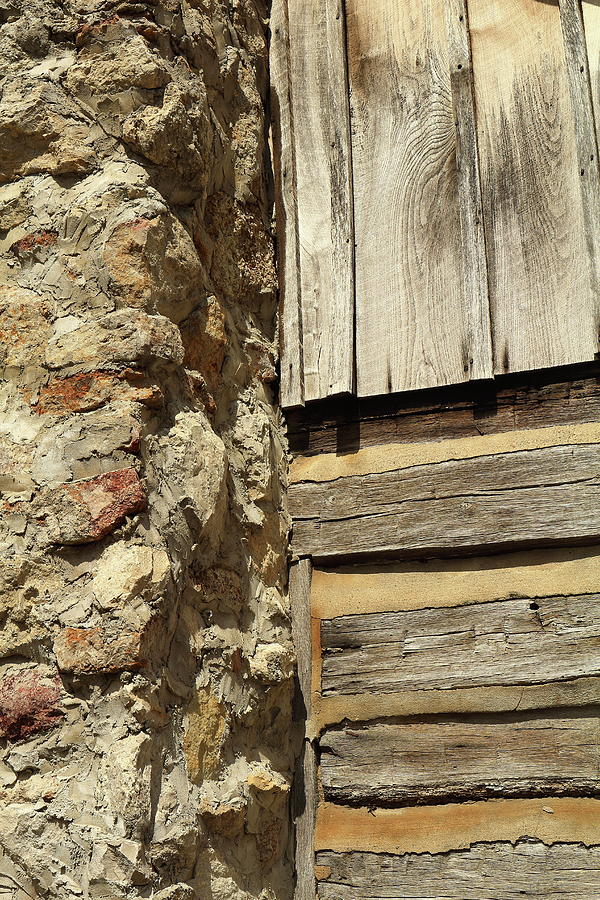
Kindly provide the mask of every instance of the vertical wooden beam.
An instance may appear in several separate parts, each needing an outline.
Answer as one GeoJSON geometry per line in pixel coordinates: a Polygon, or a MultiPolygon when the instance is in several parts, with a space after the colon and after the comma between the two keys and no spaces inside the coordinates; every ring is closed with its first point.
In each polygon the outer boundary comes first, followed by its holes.
{"type": "Polygon", "coordinates": [[[297,657],[298,699],[296,719],[303,731],[301,750],[297,761],[294,781],[292,813],[295,827],[295,850],[296,884],[294,900],[315,900],[316,892],[314,866],[314,833],[317,803],[317,767],[314,743],[306,736],[306,724],[311,714],[312,664],[310,599],[312,565],[309,559],[303,558],[292,564],[290,571],[289,588],[292,622],[292,631],[297,657]]]}
{"type": "Polygon", "coordinates": [[[595,117],[582,6],[581,0],[559,0],[567,69],[573,110],[583,210],[586,243],[590,264],[593,297],[596,301],[596,323],[600,325],[600,274],[599,270],[600,212],[600,181],[595,117]]]}
{"type": "Polygon", "coordinates": [[[462,260],[465,289],[465,301],[468,311],[469,376],[472,380],[493,378],[492,342],[486,253],[473,90],[473,75],[466,0],[447,0],[445,4],[449,54],[450,76],[456,131],[456,149],[459,207],[462,243],[462,260]]]}
{"type": "Polygon", "coordinates": [[[273,0],[271,16],[270,70],[271,76],[271,110],[274,166],[276,185],[276,222],[279,265],[281,383],[280,398],[283,409],[304,404],[304,389],[299,267],[298,220],[294,142],[294,126],[291,93],[288,14],[288,0],[273,0]]]}
{"type": "Polygon", "coordinates": [[[304,397],[309,400],[352,391],[354,363],[354,299],[352,186],[348,89],[344,14],[342,0],[289,0],[290,58],[297,182],[299,251],[304,364],[304,397]]]}

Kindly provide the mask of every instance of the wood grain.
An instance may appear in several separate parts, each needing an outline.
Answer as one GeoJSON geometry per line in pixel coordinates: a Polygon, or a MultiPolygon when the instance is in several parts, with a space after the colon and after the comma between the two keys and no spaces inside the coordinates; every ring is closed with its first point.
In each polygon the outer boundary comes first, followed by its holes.
{"type": "Polygon", "coordinates": [[[524,0],[478,0],[469,4],[470,25],[487,250],[494,349],[494,370],[498,373],[554,366],[593,358],[598,348],[595,309],[586,238],[586,226],[582,203],[578,152],[558,4],[524,0]]]}
{"type": "Polygon", "coordinates": [[[595,302],[594,315],[597,328],[600,320],[600,274],[599,270],[600,210],[600,180],[598,164],[598,151],[582,6],[582,0],[559,0],[560,13],[565,50],[567,73],[571,96],[579,170],[579,179],[587,253],[589,262],[591,296],[595,302]]]}
{"type": "Polygon", "coordinates": [[[461,234],[461,259],[466,303],[469,319],[469,377],[474,380],[491,378],[493,368],[491,327],[486,254],[473,91],[473,77],[468,20],[467,0],[446,0],[445,5],[451,86],[456,132],[456,158],[461,234]]]}
{"type": "Polygon", "coordinates": [[[337,853],[324,851],[317,854],[317,863],[324,877],[319,883],[319,895],[322,900],[365,900],[369,898],[401,900],[491,900],[516,900],[523,897],[545,900],[597,900],[600,890],[600,848],[583,846],[579,844],[555,844],[547,846],[537,841],[523,839],[514,844],[503,842],[475,844],[466,851],[456,851],[446,854],[411,854],[396,856],[367,853],[337,853]]]}
{"type": "Polygon", "coordinates": [[[505,716],[490,720],[489,716],[437,719],[433,721],[385,720],[364,725],[347,725],[327,730],[320,739],[320,772],[326,800],[347,805],[387,806],[449,802],[497,797],[572,796],[598,795],[600,785],[600,720],[595,710],[586,715],[529,715],[518,717],[505,716]]]}
{"type": "Polygon", "coordinates": [[[395,691],[410,691],[555,682],[600,674],[600,628],[596,613],[600,594],[512,599],[466,606],[344,616],[322,621],[321,636],[323,651],[322,694],[385,693],[395,691]]]}
{"type": "Polygon", "coordinates": [[[294,523],[293,543],[297,553],[310,554],[318,560],[372,553],[447,555],[478,552],[484,549],[505,550],[524,545],[534,546],[591,542],[600,538],[600,484],[599,480],[600,446],[592,444],[567,447],[554,447],[425,465],[367,476],[346,477],[330,482],[292,484],[288,495],[294,523]]]}
{"type": "Polygon", "coordinates": [[[597,145],[600,146],[600,7],[595,0],[583,0],[582,7],[585,37],[587,52],[591,94],[593,107],[597,141],[597,145]]]}
{"type": "Polygon", "coordinates": [[[275,198],[276,206],[277,246],[279,265],[280,333],[281,372],[280,399],[283,409],[302,405],[304,401],[304,388],[299,268],[298,219],[293,114],[290,94],[291,86],[288,10],[288,0],[273,0],[271,16],[270,69],[270,96],[273,143],[273,157],[276,186],[275,198]]]}
{"type": "Polygon", "coordinates": [[[417,0],[413,3],[391,4],[384,0],[347,2],[356,247],[356,341],[358,394],[364,396],[466,381],[476,365],[478,378],[485,375],[478,348],[485,348],[486,335],[471,330],[481,316],[472,316],[472,299],[464,284],[454,117],[450,79],[450,65],[443,0],[417,0]]]}
{"type": "Polygon", "coordinates": [[[317,802],[317,768],[314,745],[306,735],[306,722],[310,716],[312,664],[310,607],[311,564],[309,559],[301,559],[290,565],[289,592],[292,623],[292,631],[297,657],[297,685],[294,720],[301,725],[300,753],[295,763],[292,799],[292,817],[294,821],[296,882],[293,900],[315,900],[314,856],[313,842],[317,802]]]}
{"type": "Polygon", "coordinates": [[[304,396],[307,401],[353,390],[354,340],[353,227],[349,111],[344,18],[342,0],[289,0],[290,55],[296,165],[304,370],[304,396]]]}

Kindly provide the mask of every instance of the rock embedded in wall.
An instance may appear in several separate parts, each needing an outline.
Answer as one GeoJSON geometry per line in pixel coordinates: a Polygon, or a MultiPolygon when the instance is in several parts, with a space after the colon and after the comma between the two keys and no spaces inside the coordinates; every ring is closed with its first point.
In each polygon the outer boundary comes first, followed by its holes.
{"type": "Polygon", "coordinates": [[[0,104],[0,505],[0,653],[0,732],[3,756],[0,765],[0,887],[16,899],[154,897],[158,900],[285,900],[293,893],[288,827],[292,756],[290,737],[293,655],[285,590],[288,523],[282,499],[287,457],[276,399],[276,295],[266,137],[268,11],[262,0],[145,2],[13,0],[0,6],[1,99],[0,104]]]}

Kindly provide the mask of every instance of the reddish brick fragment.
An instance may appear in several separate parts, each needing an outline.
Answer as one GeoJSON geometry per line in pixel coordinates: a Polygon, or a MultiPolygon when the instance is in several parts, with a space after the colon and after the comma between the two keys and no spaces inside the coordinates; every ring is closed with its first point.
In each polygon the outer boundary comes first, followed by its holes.
{"type": "Polygon", "coordinates": [[[130,370],[120,373],[113,373],[102,371],[87,373],[81,373],[64,377],[58,376],[51,378],[48,384],[41,389],[38,400],[34,408],[38,414],[59,414],[90,411],[103,406],[116,398],[131,400],[152,408],[159,408],[162,404],[163,398],[158,385],[146,384],[143,373],[130,370]]]}
{"type": "Polygon", "coordinates": [[[89,479],[71,483],[66,483],[55,489],[49,499],[54,515],[54,524],[51,530],[52,537],[57,543],[70,544],[82,544],[100,540],[121,524],[126,518],[142,511],[147,508],[147,498],[137,472],[133,467],[102,474],[89,479]]]}
{"type": "Polygon", "coordinates": [[[61,671],[77,674],[91,674],[112,673],[139,668],[144,662],[142,655],[142,632],[123,632],[115,637],[108,634],[104,628],[75,628],[69,627],[62,630],[55,639],[54,646],[58,666],[61,671]]]}
{"type": "Polygon", "coordinates": [[[0,738],[16,741],[23,740],[38,732],[46,731],[57,724],[64,717],[64,710],[60,707],[61,684],[59,676],[49,677],[31,669],[6,677],[0,684],[0,738]]]}
{"type": "Polygon", "coordinates": [[[13,243],[10,248],[11,252],[18,254],[31,252],[37,249],[53,245],[57,242],[57,233],[54,231],[49,231],[45,230],[28,234],[13,243]]]}

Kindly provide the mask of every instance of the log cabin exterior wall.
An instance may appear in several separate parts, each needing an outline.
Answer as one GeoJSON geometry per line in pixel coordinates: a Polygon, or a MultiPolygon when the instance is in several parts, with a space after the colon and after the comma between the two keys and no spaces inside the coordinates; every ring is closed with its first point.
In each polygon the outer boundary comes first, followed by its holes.
{"type": "Polygon", "coordinates": [[[293,268],[291,310],[284,287],[282,385],[292,459],[288,500],[293,521],[290,589],[298,663],[298,712],[303,738],[295,785],[297,900],[417,899],[512,900],[518,897],[595,900],[600,896],[600,626],[600,369],[597,358],[599,298],[597,264],[599,193],[597,146],[600,22],[597,4],[576,0],[420,0],[415,4],[277,0],[286,13],[288,70],[312,71],[322,103],[308,113],[310,77],[291,89],[292,108],[305,110],[280,141],[295,167],[279,192],[297,218],[296,257],[282,259],[282,279],[293,268]],[[294,46],[329,54],[320,70],[313,57],[293,64],[294,46]],[[341,233],[353,251],[338,253],[334,279],[330,253],[341,233]],[[307,23],[324,41],[293,37],[307,23]],[[297,177],[311,198],[305,224],[297,177]],[[352,320],[351,353],[338,336],[352,320]],[[332,66],[341,74],[327,99],[332,66]],[[327,264],[302,270],[322,252],[327,264]],[[326,109],[335,110],[336,122],[318,120],[326,109]],[[309,155],[321,166],[311,183],[309,155]],[[344,230],[334,232],[333,205],[344,230]]]}

